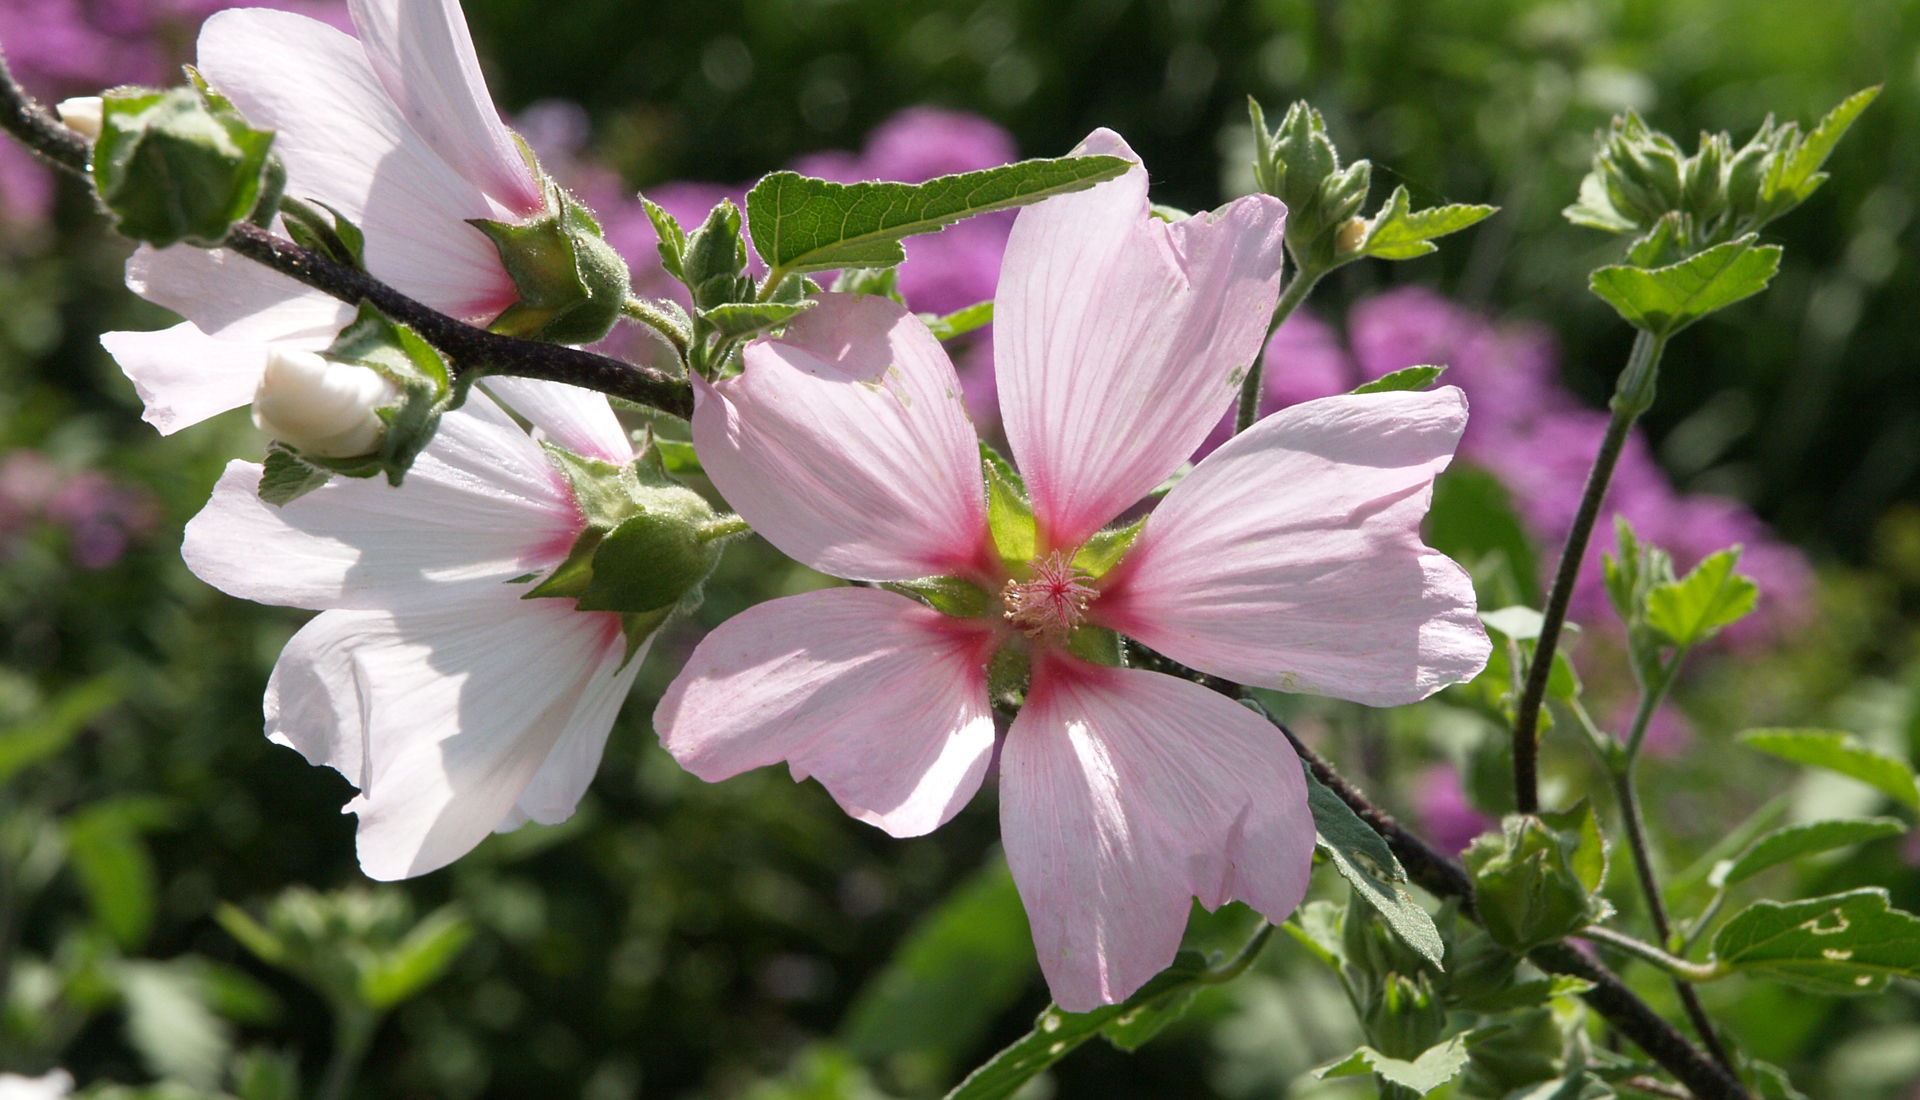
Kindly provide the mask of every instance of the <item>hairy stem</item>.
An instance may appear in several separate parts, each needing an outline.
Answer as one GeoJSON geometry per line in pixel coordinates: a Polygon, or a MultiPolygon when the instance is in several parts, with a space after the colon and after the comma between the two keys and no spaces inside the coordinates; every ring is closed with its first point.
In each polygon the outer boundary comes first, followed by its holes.
{"type": "Polygon", "coordinates": [[[1256,353],[1244,376],[1239,396],[1234,430],[1236,434],[1246,430],[1258,419],[1263,387],[1263,362],[1266,343],[1291,314],[1305,299],[1324,272],[1296,267],[1295,275],[1287,285],[1276,304],[1260,348],[1256,353]]]}
{"type": "Polygon", "coordinates": [[[1514,779],[1517,810],[1523,813],[1538,813],[1538,716],[1546,691],[1559,638],[1579,571],[1615,468],[1633,424],[1650,401],[1653,375],[1665,341],[1642,331],[1636,339],[1627,367],[1623,370],[1610,424],[1590,471],[1576,517],[1566,539],[1549,594],[1533,658],[1518,705],[1513,728],[1514,779]]]}
{"type": "Polygon", "coordinates": [[[1679,958],[1656,946],[1598,925],[1579,931],[1580,937],[1621,951],[1641,959],[1687,982],[1701,982],[1717,980],[1726,976],[1730,972],[1721,966],[1710,964],[1698,964],[1679,958]]]}
{"type": "Polygon", "coordinates": [[[57,166],[90,180],[89,166],[90,154],[88,142],[33,99],[14,79],[2,56],[0,56],[0,126],[25,145],[57,166]]]}

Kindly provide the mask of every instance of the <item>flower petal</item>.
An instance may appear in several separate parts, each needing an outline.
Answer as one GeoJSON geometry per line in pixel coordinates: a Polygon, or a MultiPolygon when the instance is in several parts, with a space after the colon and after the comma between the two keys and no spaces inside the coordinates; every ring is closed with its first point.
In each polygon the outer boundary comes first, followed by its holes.
{"type": "MultiPolygon", "coordinates": [[[[1124,176],[1082,192],[1050,199],[1021,211],[1007,245],[995,307],[994,352],[1005,432],[1033,499],[1043,538],[1051,547],[1074,547],[1139,499],[1187,459],[1233,400],[1239,374],[1257,355],[1279,290],[1285,207],[1270,196],[1252,196],[1171,225],[1149,216],[1146,170],[1137,165],[1124,176]]],[[[1138,159],[1117,135],[1099,129],[1076,151],[1138,159]]]]}
{"type": "Polygon", "coordinates": [[[833,588],[780,599],[750,608],[718,627],[699,645],[660,703],[653,720],[664,746],[687,770],[710,782],[785,760],[797,781],[815,776],[849,814],[897,836],[923,835],[952,817],[975,793],[988,766],[995,738],[984,673],[993,638],[982,624],[951,618],[892,593],[859,588],[833,588]]]}
{"type": "Polygon", "coordinates": [[[1277,922],[1298,906],[1307,886],[1315,837],[1300,761],[1280,734],[1247,709],[1198,685],[1157,673],[1104,668],[1054,656],[1036,664],[1033,688],[1002,749],[1000,776],[1003,845],[1030,920],[1042,969],[1059,1007],[1074,1013],[1121,1001],[1174,960],[1193,897],[1210,909],[1237,898],[1277,922]]]}
{"type": "Polygon", "coordinates": [[[485,380],[484,387],[513,411],[526,418],[557,445],[576,454],[618,464],[630,463],[635,456],[631,441],[603,394],[567,384],[507,376],[496,376],[485,380]]]}
{"type": "Polygon", "coordinates": [[[354,316],[354,308],[226,249],[207,250],[181,245],[158,251],[143,245],[126,262],[126,284],[137,294],[192,321],[205,334],[223,340],[252,343],[284,342],[303,350],[323,350],[354,316]]]}
{"type": "Polygon", "coordinates": [[[132,382],[146,407],[142,417],[166,435],[251,401],[260,381],[268,350],[266,345],[217,340],[204,334],[189,321],[168,329],[149,332],[108,332],[100,340],[132,382]]]}
{"type": "Polygon", "coordinates": [[[474,396],[464,408],[444,415],[435,440],[418,458],[399,489],[380,479],[337,478],[280,508],[258,499],[259,465],[230,462],[206,508],[188,524],[181,554],[198,577],[227,593],[267,603],[312,608],[392,609],[454,603],[501,587],[506,580],[555,565],[566,556],[583,523],[564,480],[538,447],[483,396],[474,396]]]}
{"type": "MultiPolygon", "coordinates": [[[[565,601],[521,601],[501,590],[491,598],[427,612],[334,611],[321,615],[296,634],[283,653],[268,686],[265,706],[269,739],[300,751],[309,762],[335,767],[363,792],[345,807],[360,816],[358,847],[363,870],[372,878],[390,880],[426,873],[459,858],[511,815],[558,745],[570,747],[543,794],[558,796],[585,786],[580,773],[598,764],[597,749],[639,665],[620,667],[624,648],[617,615],[575,612],[565,601]]],[[[559,798],[538,808],[551,819],[563,819],[573,807],[559,798]]]]}
{"type": "Polygon", "coordinates": [[[697,383],[700,398],[693,420],[693,438],[707,473],[731,506],[782,552],[824,573],[861,580],[900,580],[938,574],[973,575],[986,567],[985,495],[976,436],[967,418],[951,361],[923,324],[898,304],[877,296],[828,294],[777,338],[756,340],[745,349],[745,373],[710,386],[697,383]]]}
{"type": "Polygon", "coordinates": [[[541,190],[491,100],[464,16],[456,0],[348,0],[353,22],[369,59],[383,86],[419,135],[454,169],[520,216],[536,214],[544,204],[541,190]]]}
{"type": "Polygon", "coordinates": [[[1195,668],[1247,684],[1337,697],[1377,706],[1405,704],[1478,673],[1490,652],[1469,576],[1456,563],[1421,543],[1419,527],[1430,505],[1433,478],[1447,466],[1466,421],[1466,400],[1456,388],[1432,391],[1330,397],[1294,406],[1268,417],[1206,458],[1158,506],[1088,616],[1195,668]]]}
{"type": "Polygon", "coordinates": [[[359,224],[366,238],[369,271],[438,310],[465,318],[492,318],[518,297],[488,237],[462,222],[466,218],[522,217],[524,211],[491,201],[483,190],[486,180],[465,178],[422,139],[382,86],[359,42],[338,30],[302,16],[263,9],[234,9],[215,14],[204,24],[199,41],[199,63],[208,80],[235,103],[255,126],[278,130],[274,151],[287,163],[290,194],[329,204],[359,224]]]}

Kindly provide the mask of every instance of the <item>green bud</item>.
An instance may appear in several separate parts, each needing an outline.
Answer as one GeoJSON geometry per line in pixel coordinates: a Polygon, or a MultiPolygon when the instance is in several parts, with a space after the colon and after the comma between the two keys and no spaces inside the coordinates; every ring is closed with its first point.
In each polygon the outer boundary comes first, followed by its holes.
{"type": "Polygon", "coordinates": [[[247,218],[261,197],[274,133],[252,129],[230,103],[188,87],[165,90],[122,88],[103,95],[100,129],[93,151],[93,179],[102,203],[114,214],[120,233],[161,248],[183,241],[201,247],[216,247],[226,238],[233,224],[247,218]]]}
{"type": "Polygon", "coordinates": [[[1500,1015],[1498,1029],[1489,1029],[1483,1038],[1469,1045],[1469,1059],[1465,1083],[1473,1096],[1506,1096],[1528,1086],[1556,1079],[1566,1072],[1566,1039],[1550,1008],[1539,1007],[1500,1015]]]}
{"type": "Polygon", "coordinates": [[[1463,857],[1475,883],[1475,902],[1489,936],[1502,946],[1519,953],[1576,932],[1604,914],[1606,904],[1593,893],[1604,876],[1605,852],[1590,809],[1583,802],[1576,810],[1556,815],[1511,815],[1503,821],[1502,833],[1479,837],[1463,857]]]}
{"type": "Polygon", "coordinates": [[[1726,172],[1726,193],[1728,202],[1738,217],[1750,217],[1759,207],[1763,185],[1775,156],[1775,126],[1772,116],[1768,116],[1752,139],[1731,157],[1726,172]]]}
{"type": "Polygon", "coordinates": [[[1696,154],[1684,163],[1683,210],[1697,224],[1706,224],[1727,209],[1726,171],[1732,156],[1730,136],[1724,133],[1713,135],[1703,133],[1696,154]]]}
{"type": "Polygon", "coordinates": [[[519,294],[519,300],[491,322],[490,329],[504,334],[552,343],[587,344],[604,337],[618,320],[630,291],[630,273],[623,259],[605,240],[600,226],[585,206],[548,179],[544,212],[520,225],[474,218],[468,221],[492,240],[519,294]]]}
{"type": "Polygon", "coordinates": [[[752,279],[744,274],[747,262],[746,245],[741,235],[742,213],[730,200],[723,200],[712,209],[704,223],[687,235],[682,261],[682,278],[692,297],[696,310],[705,310],[720,305],[753,299],[754,291],[752,279]]]}

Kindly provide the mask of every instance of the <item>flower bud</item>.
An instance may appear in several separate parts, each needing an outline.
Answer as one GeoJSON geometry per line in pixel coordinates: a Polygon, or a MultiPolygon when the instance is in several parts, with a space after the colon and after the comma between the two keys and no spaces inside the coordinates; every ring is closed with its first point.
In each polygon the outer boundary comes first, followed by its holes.
{"type": "Polygon", "coordinates": [[[67,98],[56,105],[56,112],[64,124],[90,141],[96,141],[101,133],[104,107],[102,98],[97,96],[67,98]]]}
{"type": "Polygon", "coordinates": [[[1605,850],[1590,808],[1584,804],[1563,814],[1511,815],[1504,820],[1502,832],[1477,839],[1464,858],[1475,885],[1475,901],[1487,933],[1502,946],[1519,953],[1572,934],[1610,911],[1594,892],[1604,878],[1605,850]]]}
{"type": "Polygon", "coordinates": [[[112,90],[103,97],[100,132],[94,146],[92,173],[100,201],[115,215],[120,233],[160,249],[182,241],[202,247],[217,247],[227,236],[233,224],[247,218],[261,198],[273,132],[254,130],[229,102],[189,87],[160,91],[132,88],[112,90]]]}
{"type": "Polygon", "coordinates": [[[617,321],[630,291],[630,273],[623,259],[605,240],[600,226],[580,202],[548,180],[546,211],[521,225],[473,218],[470,223],[489,236],[520,298],[489,325],[493,331],[523,338],[563,344],[587,344],[603,338],[617,321]]]}
{"type": "Polygon", "coordinates": [[[398,398],[398,388],[380,373],[368,367],[330,361],[312,352],[272,349],[253,403],[253,421],[263,431],[311,456],[330,458],[344,458],[370,454],[378,450],[387,425],[377,411],[398,398]]]}

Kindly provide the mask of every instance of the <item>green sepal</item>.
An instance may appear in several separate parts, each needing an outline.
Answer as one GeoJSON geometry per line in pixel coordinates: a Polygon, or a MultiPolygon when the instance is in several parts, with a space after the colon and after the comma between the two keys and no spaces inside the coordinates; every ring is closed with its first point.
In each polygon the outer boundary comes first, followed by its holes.
{"type": "Polygon", "coordinates": [[[1037,526],[1031,506],[1026,497],[1023,480],[1009,463],[982,440],[980,447],[982,466],[988,493],[988,523],[995,546],[1003,561],[1011,565],[1028,563],[1037,555],[1037,526]]]}
{"type": "Polygon", "coordinates": [[[102,130],[93,147],[92,177],[101,202],[113,213],[120,233],[160,249],[182,241],[201,247],[217,247],[228,235],[233,224],[247,219],[261,198],[274,132],[253,129],[225,98],[184,87],[160,91],[143,88],[119,88],[103,94],[102,130]]]}
{"type": "Polygon", "coordinates": [[[288,234],[297,244],[344,266],[365,270],[364,250],[365,246],[364,234],[351,220],[334,208],[317,200],[312,203],[284,196],[279,202],[279,211],[288,234]]]}
{"type": "Polygon", "coordinates": [[[741,234],[741,210],[729,200],[724,199],[710,211],[704,222],[686,237],[681,264],[681,280],[688,288],[696,313],[732,303],[750,301],[754,298],[752,279],[744,274],[747,262],[746,246],[741,234]]]}
{"type": "Polygon", "coordinates": [[[642,196],[641,201],[645,212],[656,233],[658,251],[664,268],[669,275],[684,282],[684,257],[687,241],[687,236],[677,220],[663,208],[642,196]]]}
{"type": "Polygon", "coordinates": [[[1085,625],[1074,630],[1068,637],[1065,646],[1068,652],[1091,663],[1109,667],[1125,667],[1120,635],[1109,629],[1092,625],[1085,625]]]}
{"type": "Polygon", "coordinates": [[[913,580],[885,583],[881,587],[909,597],[943,614],[958,618],[979,618],[989,615],[993,610],[994,602],[990,594],[971,582],[952,576],[936,576],[913,580]]]}
{"type": "Polygon", "coordinates": [[[1604,871],[1604,854],[1590,808],[1584,802],[1573,810],[1549,819],[1532,815],[1508,815],[1500,832],[1479,837],[1463,856],[1475,887],[1475,902],[1488,933],[1500,945],[1518,953],[1563,938],[1598,919],[1609,910],[1588,884],[1604,871]]]}
{"type": "Polygon", "coordinates": [[[925,314],[919,315],[937,340],[945,342],[974,331],[993,322],[994,304],[992,300],[979,302],[944,316],[925,314]]]}
{"type": "Polygon", "coordinates": [[[1097,579],[1103,576],[1120,562],[1143,528],[1147,518],[1143,516],[1123,527],[1104,530],[1095,534],[1077,551],[1072,561],[1073,566],[1087,575],[1088,579],[1097,579]]]}
{"type": "Polygon", "coordinates": [[[996,703],[1018,706],[1023,700],[1031,678],[1031,661],[1029,653],[1019,646],[1010,645],[999,648],[987,664],[989,699],[996,703]]]}
{"type": "Polygon", "coordinates": [[[1350,393],[1355,394],[1423,390],[1439,378],[1448,368],[1443,365],[1420,365],[1397,370],[1354,388],[1350,393]]]}
{"type": "Polygon", "coordinates": [[[589,344],[605,336],[617,321],[628,300],[631,276],[623,259],[605,240],[600,227],[586,207],[550,180],[545,181],[545,208],[539,216],[519,224],[480,219],[467,219],[493,242],[520,298],[490,323],[491,331],[522,338],[562,344],[589,344]]]}
{"type": "Polygon", "coordinates": [[[275,441],[270,444],[263,463],[257,494],[264,502],[277,506],[282,506],[318,488],[331,479],[333,472],[313,465],[301,457],[298,452],[282,443],[275,441]]]}

